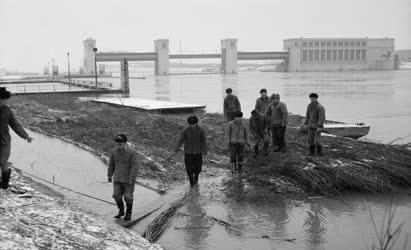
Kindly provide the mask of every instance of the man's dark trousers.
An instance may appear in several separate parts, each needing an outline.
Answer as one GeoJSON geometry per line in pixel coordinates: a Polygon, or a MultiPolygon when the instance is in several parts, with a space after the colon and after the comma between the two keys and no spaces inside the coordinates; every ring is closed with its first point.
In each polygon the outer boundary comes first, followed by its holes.
{"type": "Polygon", "coordinates": [[[198,182],[198,177],[202,170],[202,154],[185,154],[185,161],[186,171],[191,185],[199,183],[198,182]]]}
{"type": "Polygon", "coordinates": [[[242,169],[242,164],[244,160],[244,154],[243,156],[244,148],[244,144],[236,143],[232,143],[230,144],[231,158],[231,163],[234,164],[238,164],[238,169],[241,173],[242,169]]]}
{"type": "Polygon", "coordinates": [[[286,126],[281,126],[273,125],[272,130],[272,134],[273,146],[278,146],[279,148],[280,149],[285,147],[285,138],[286,126]]]}

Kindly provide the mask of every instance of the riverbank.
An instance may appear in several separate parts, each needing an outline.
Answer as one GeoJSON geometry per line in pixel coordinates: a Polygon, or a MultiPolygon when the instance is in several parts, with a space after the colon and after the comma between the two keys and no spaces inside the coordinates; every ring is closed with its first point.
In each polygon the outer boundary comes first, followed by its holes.
{"type": "Polygon", "coordinates": [[[61,195],[42,185],[35,182],[16,171],[12,171],[11,187],[7,190],[0,190],[0,249],[148,249],[152,250],[157,249],[162,249],[159,245],[151,244],[135,232],[125,229],[117,224],[110,224],[98,216],[84,210],[64,200],[61,195]]]}
{"type": "MultiPolygon", "coordinates": [[[[306,136],[299,133],[297,129],[287,128],[288,151],[284,154],[271,152],[269,157],[249,158],[246,164],[243,182],[246,188],[242,192],[238,192],[236,182],[231,179],[225,180],[226,194],[237,199],[268,201],[273,197],[285,197],[302,198],[314,195],[336,196],[353,192],[381,193],[402,190],[411,188],[411,152],[405,149],[400,149],[390,146],[333,137],[324,137],[324,157],[307,157],[306,136]]],[[[180,132],[186,125],[186,115],[164,115],[134,110],[129,108],[117,107],[80,100],[74,96],[40,95],[31,96],[14,96],[10,104],[19,120],[28,128],[47,135],[57,137],[73,143],[99,156],[105,162],[113,145],[112,139],[116,133],[125,132],[140,154],[142,165],[139,172],[139,177],[156,179],[160,183],[158,188],[165,189],[170,186],[185,181],[185,169],[183,165],[183,154],[171,155],[180,132]]],[[[202,176],[215,176],[220,168],[229,168],[228,157],[229,153],[224,141],[225,121],[221,115],[215,114],[199,113],[201,125],[206,131],[210,147],[209,160],[202,176]]]]}

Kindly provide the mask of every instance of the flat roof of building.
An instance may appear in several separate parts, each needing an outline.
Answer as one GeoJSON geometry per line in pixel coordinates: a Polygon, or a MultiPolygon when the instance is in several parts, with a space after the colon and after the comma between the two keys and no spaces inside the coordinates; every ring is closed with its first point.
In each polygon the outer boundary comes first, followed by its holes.
{"type": "Polygon", "coordinates": [[[320,40],[396,40],[393,38],[386,37],[384,38],[377,38],[359,37],[354,37],[348,38],[350,37],[344,37],[346,38],[341,37],[329,38],[331,37],[323,38],[311,38],[301,37],[299,38],[291,38],[285,39],[282,41],[287,41],[304,40],[315,40],[313,41],[320,40]]]}

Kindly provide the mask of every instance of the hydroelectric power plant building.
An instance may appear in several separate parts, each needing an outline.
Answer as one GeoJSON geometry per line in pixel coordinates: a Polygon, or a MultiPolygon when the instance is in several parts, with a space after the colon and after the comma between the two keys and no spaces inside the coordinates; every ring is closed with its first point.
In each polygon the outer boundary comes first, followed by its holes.
{"type": "Polygon", "coordinates": [[[288,72],[307,71],[341,71],[364,70],[395,70],[395,60],[399,60],[394,54],[394,39],[390,38],[300,38],[283,40],[284,49],[289,51],[288,72]]]}

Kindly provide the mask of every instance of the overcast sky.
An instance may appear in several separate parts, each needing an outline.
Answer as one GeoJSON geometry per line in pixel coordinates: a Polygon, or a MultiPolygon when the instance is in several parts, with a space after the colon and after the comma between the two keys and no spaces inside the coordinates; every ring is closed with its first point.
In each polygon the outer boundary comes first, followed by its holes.
{"type": "Polygon", "coordinates": [[[81,65],[83,52],[82,41],[89,37],[96,38],[99,51],[115,50],[140,51],[153,51],[153,40],[159,38],[169,38],[171,51],[179,52],[179,45],[181,40],[183,52],[214,52],[220,49],[220,38],[238,38],[239,50],[282,50],[282,39],[297,37],[394,37],[396,49],[411,49],[411,0],[164,0],[130,1],[100,0],[93,1],[83,0],[69,0],[65,1],[53,0],[0,0],[0,66],[12,70],[17,69],[23,71],[42,71],[43,66],[53,57],[63,70],[66,66],[66,53],[70,52],[71,64],[76,70],[81,65]]]}

